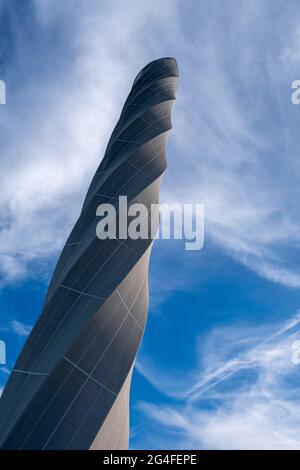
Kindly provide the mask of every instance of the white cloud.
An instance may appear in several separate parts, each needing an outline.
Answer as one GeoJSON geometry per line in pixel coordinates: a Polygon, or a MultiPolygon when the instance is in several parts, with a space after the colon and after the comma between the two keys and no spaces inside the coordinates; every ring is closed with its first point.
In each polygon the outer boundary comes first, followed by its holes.
{"type": "MultiPolygon", "coordinates": [[[[62,10],[60,2],[37,2],[30,35],[26,31],[26,23],[16,23],[14,34],[14,52],[7,66],[11,90],[7,105],[0,118],[1,131],[6,137],[2,145],[2,160],[0,208],[1,241],[0,258],[4,282],[31,275],[41,276],[34,263],[48,260],[59,251],[79,213],[88,185],[103,156],[107,142],[136,73],[147,61],[158,57],[152,35],[145,35],[149,30],[149,23],[159,30],[167,19],[172,19],[173,7],[156,2],[140,7],[138,2],[123,4],[119,2],[82,2],[73,8],[73,2],[68,2],[62,10]],[[21,63],[32,69],[31,73],[20,83],[16,74],[21,63]],[[53,28],[58,30],[58,39],[53,32],[53,28]],[[39,67],[36,71],[37,55],[39,67]]],[[[168,30],[160,38],[162,51],[168,41],[168,30]]]]}
{"type": "Polygon", "coordinates": [[[294,38],[298,33],[299,8],[295,9],[292,20],[288,9],[283,8],[282,13],[275,21],[273,14],[278,5],[258,2],[245,2],[237,7],[230,6],[219,6],[217,13],[213,14],[213,6],[201,10],[201,18],[189,23],[193,44],[189,51],[189,61],[184,61],[175,116],[175,134],[178,156],[176,165],[170,160],[172,176],[169,180],[166,197],[172,200],[201,202],[205,204],[206,224],[206,240],[211,240],[234,258],[264,278],[295,288],[300,287],[300,272],[295,260],[299,255],[300,214],[299,207],[299,141],[297,131],[300,122],[300,114],[290,101],[290,84],[299,69],[299,55],[289,53],[289,66],[286,62],[286,49],[297,48],[294,38]],[[184,172],[177,171],[180,165],[184,172]]]}
{"type": "Polygon", "coordinates": [[[29,275],[41,277],[41,270],[37,270],[36,264],[48,260],[59,251],[79,212],[85,192],[94,171],[102,158],[108,139],[135,74],[148,60],[165,55],[174,55],[178,59],[181,77],[174,117],[174,128],[169,149],[169,169],[164,185],[164,199],[203,202],[206,208],[206,236],[237,260],[264,278],[295,288],[300,287],[300,275],[294,254],[299,254],[300,213],[297,202],[299,198],[298,130],[300,115],[290,103],[290,81],[296,78],[299,62],[297,51],[299,7],[295,7],[292,17],[288,8],[280,6],[282,14],[273,19],[278,3],[244,2],[238,6],[233,2],[223,6],[210,1],[199,4],[184,2],[152,2],[141,6],[139,2],[99,2],[92,0],[74,5],[73,1],[65,2],[63,9],[58,1],[35,1],[31,32],[35,40],[31,41],[24,25],[16,23],[15,50],[8,67],[11,88],[16,89],[15,96],[11,95],[0,119],[3,135],[0,212],[1,234],[0,259],[5,282],[29,275]],[[24,73],[31,68],[28,78],[22,84],[16,74],[20,67],[24,73]]]}
{"type": "Polygon", "coordinates": [[[298,377],[299,370],[291,361],[291,345],[294,339],[299,337],[298,329],[300,318],[298,313],[285,324],[276,327],[269,325],[260,328],[240,325],[214,330],[208,337],[199,339],[199,365],[197,370],[170,376],[167,371],[159,371],[152,366],[139,364],[138,369],[150,382],[156,388],[169,397],[168,404],[143,402],[139,402],[139,408],[146,416],[153,427],[156,422],[164,426],[160,431],[164,436],[168,435],[174,447],[183,448],[186,444],[189,448],[222,449],[300,449],[300,400],[299,396],[300,388],[298,377]]]}
{"type": "Polygon", "coordinates": [[[32,328],[32,326],[31,325],[27,325],[17,320],[12,320],[11,324],[12,326],[13,331],[19,336],[28,336],[32,328]]]}
{"type": "Polygon", "coordinates": [[[7,376],[9,376],[11,372],[11,371],[8,367],[4,366],[1,366],[0,368],[0,372],[6,375],[7,376]]]}
{"type": "MultiPolygon", "coordinates": [[[[41,271],[35,265],[56,256],[76,218],[92,174],[102,158],[108,139],[135,74],[148,61],[163,55],[172,55],[178,58],[181,77],[174,117],[174,128],[169,149],[169,167],[164,184],[164,199],[206,203],[206,236],[220,248],[261,276],[294,288],[300,287],[300,274],[298,265],[300,224],[299,201],[299,128],[300,110],[290,104],[290,83],[299,76],[299,7],[294,6],[292,15],[289,7],[277,2],[228,2],[224,5],[212,0],[200,2],[119,2],[60,2],[56,0],[35,1],[35,10],[28,35],[25,23],[15,22],[15,49],[8,64],[8,103],[1,108],[0,123],[3,139],[1,143],[0,244],[0,263],[5,282],[32,275],[41,278],[41,271]]],[[[172,406],[141,404],[144,411],[180,432],[180,444],[186,438],[196,446],[227,448],[231,446],[299,447],[299,426],[294,417],[299,416],[298,387],[289,388],[284,383],[296,369],[288,360],[289,342],[292,338],[291,329],[286,327],[282,337],[274,339],[274,332],[248,327],[215,331],[207,340],[199,369],[177,378],[158,372],[148,363],[139,364],[139,369],[153,385],[176,401],[172,406]],[[221,388],[247,371],[253,373],[256,379],[231,391],[221,388]],[[204,399],[215,400],[215,411],[206,411],[200,405],[204,399]],[[227,345],[230,341],[241,350],[234,351],[227,345]]],[[[190,265],[174,272],[159,291],[164,296],[174,289],[191,284],[186,271],[194,272],[190,265]]],[[[25,335],[29,327],[17,321],[15,331],[25,335]]]]}

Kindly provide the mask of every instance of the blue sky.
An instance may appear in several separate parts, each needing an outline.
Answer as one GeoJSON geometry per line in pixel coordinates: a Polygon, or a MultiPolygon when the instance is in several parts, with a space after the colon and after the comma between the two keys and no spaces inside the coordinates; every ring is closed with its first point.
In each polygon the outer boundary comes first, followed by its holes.
{"type": "Polygon", "coordinates": [[[0,239],[0,339],[7,341],[7,365],[0,371],[0,387],[4,386],[9,372],[39,312],[51,273],[64,242],[77,217],[90,180],[103,155],[109,137],[136,73],[149,61],[164,56],[176,56],[181,74],[168,152],[169,166],[163,182],[162,201],[196,202],[205,204],[205,246],[200,252],[187,252],[180,241],[157,241],[152,252],[150,278],[150,309],[148,323],[133,379],[131,403],[131,448],[169,448],[242,449],[247,448],[300,449],[300,368],[291,361],[293,340],[300,339],[300,270],[299,141],[300,107],[291,104],[291,82],[300,78],[300,3],[295,0],[242,0],[160,1],[144,2],[132,1],[68,0],[0,1],[0,78],[7,84],[7,104],[0,107],[1,150],[0,239]]]}

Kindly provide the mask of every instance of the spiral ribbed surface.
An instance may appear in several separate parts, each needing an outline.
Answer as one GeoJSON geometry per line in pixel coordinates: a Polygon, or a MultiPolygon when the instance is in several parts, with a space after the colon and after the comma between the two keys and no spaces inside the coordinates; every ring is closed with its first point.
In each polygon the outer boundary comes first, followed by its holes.
{"type": "Polygon", "coordinates": [[[150,62],[137,76],[109,142],[103,159],[91,183],[80,215],[65,245],[54,272],[41,313],[18,359],[0,400],[0,444],[3,449],[125,449],[128,445],[128,406],[131,374],[138,347],[144,331],[148,308],[148,261],[153,239],[116,239],[100,240],[96,235],[96,208],[103,203],[111,203],[118,209],[118,197],[127,195],[129,205],[142,201],[150,210],[151,204],[158,203],[160,180],[166,168],[166,139],[171,126],[171,113],[177,87],[178,73],[176,61],[170,57],[150,62]]]}

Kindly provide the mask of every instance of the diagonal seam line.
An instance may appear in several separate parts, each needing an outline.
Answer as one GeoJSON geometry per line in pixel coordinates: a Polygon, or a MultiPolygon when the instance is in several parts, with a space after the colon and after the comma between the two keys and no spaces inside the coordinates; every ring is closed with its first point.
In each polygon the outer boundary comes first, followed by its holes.
{"type": "MultiPolygon", "coordinates": [[[[67,414],[72,407],[79,395],[82,390],[86,384],[88,380],[89,379],[86,379],[77,392],[75,396],[67,408],[63,415],[55,426],[53,430],[48,438],[45,443],[42,449],[44,450],[47,446],[50,441],[67,414]]],[[[102,354],[99,360],[98,360],[91,373],[93,373],[105,355],[111,344],[121,329],[126,320],[129,315],[130,314],[127,314],[122,321],[117,330],[111,339],[105,350],[102,354]]]]}
{"type": "MultiPolygon", "coordinates": [[[[71,243],[66,244],[65,246],[79,245],[90,243],[94,241],[97,237],[97,235],[88,239],[82,240],[77,242],[71,243]]],[[[127,245],[126,244],[123,240],[122,242],[121,239],[116,238],[113,240],[115,240],[128,249],[133,252],[139,255],[142,255],[143,253],[138,251],[131,247],[127,245]]],[[[69,289],[74,290],[74,289],[69,288],[69,289]]],[[[102,299],[105,300],[107,299],[102,299]]],[[[80,293],[82,293],[81,291],[80,293]]]]}
{"type": "Polygon", "coordinates": [[[79,370],[81,372],[88,378],[95,382],[98,385],[111,393],[115,396],[117,395],[117,394],[97,380],[73,362],[65,356],[63,354],[62,358],[75,368],[79,370]]]}
{"type": "MultiPolygon", "coordinates": [[[[76,435],[81,427],[83,423],[87,418],[87,417],[89,413],[92,408],[91,406],[85,417],[80,424],[77,429],[69,443],[67,448],[69,448],[76,435]]],[[[135,297],[130,308],[132,308],[136,301],[142,289],[147,278],[147,275],[146,275],[143,280],[141,285],[138,290],[138,292],[135,297]]],[[[109,379],[116,365],[116,362],[111,372],[108,377],[108,379],[109,379]]],[[[131,337],[133,330],[132,330],[129,336],[129,338],[131,337]]],[[[126,319],[128,316],[128,312],[126,315],[126,319]]],[[[97,399],[93,402],[95,403],[97,399]]],[[[117,362],[118,362],[120,358],[119,358],[117,362]]],[[[119,396],[118,393],[117,396],[119,396]]]]}
{"type": "MultiPolygon", "coordinates": [[[[133,137],[133,139],[123,139],[119,137],[117,137],[113,144],[111,145],[113,145],[118,142],[132,143],[135,144],[143,145],[143,141],[139,141],[133,140],[141,134],[142,134],[151,127],[152,127],[156,124],[161,121],[165,118],[171,115],[169,111],[167,113],[163,114],[157,119],[153,121],[147,126],[141,130],[136,133],[133,137]]],[[[158,104],[164,104],[168,102],[172,102],[176,100],[173,99],[169,99],[171,100],[166,100],[158,104]]],[[[121,151],[126,149],[129,145],[125,145],[123,149],[121,149],[121,151]]],[[[120,152],[119,149],[118,151],[117,149],[117,156],[120,152]]],[[[122,135],[122,132],[121,134],[118,135],[122,135]]]]}
{"type": "MultiPolygon", "coordinates": [[[[47,345],[52,338],[59,327],[60,325],[65,319],[69,314],[73,306],[79,299],[82,294],[80,294],[79,298],[74,301],[69,308],[67,312],[62,319],[59,324],[52,333],[48,339],[47,343],[44,346],[38,357],[35,359],[34,364],[37,362],[40,356],[45,349],[47,345]]],[[[113,255],[120,247],[122,245],[118,245],[113,251],[103,264],[101,267],[95,274],[87,285],[86,288],[92,282],[94,278],[97,274],[105,265],[113,255]]],[[[28,376],[27,376],[24,381],[22,385],[16,395],[12,403],[8,412],[12,409],[12,407],[15,402],[17,397],[20,393],[24,385],[28,378],[28,376]]],[[[50,320],[53,317],[50,317],[49,322],[50,320]]],[[[27,437],[24,442],[25,443],[27,439],[27,437]]]]}
{"type": "MultiPolygon", "coordinates": [[[[57,424],[49,437],[42,448],[45,449],[63,420],[75,402],[79,395],[81,391],[87,383],[88,379],[86,380],[79,389],[76,395],[69,405],[67,409],[57,424]]],[[[130,313],[127,313],[116,331],[110,341],[105,350],[99,358],[91,372],[91,374],[94,372],[102,360],[113,341],[118,334],[130,313]]],[[[147,275],[144,279],[142,284],[133,302],[132,306],[133,306],[142,288],[147,277],[147,275]]],[[[36,423],[31,431],[31,434],[38,423],[41,419],[49,405],[48,405],[36,423]]],[[[53,401],[58,392],[58,389],[52,398],[50,403],[53,401]]],[[[23,444],[24,445],[27,440],[29,436],[28,435],[23,444]]]]}
{"type": "Polygon", "coordinates": [[[119,199],[117,198],[116,197],[107,195],[101,194],[97,192],[95,193],[94,194],[94,195],[105,198],[110,200],[113,199],[119,199]]]}
{"type": "MultiPolygon", "coordinates": [[[[89,344],[81,354],[77,362],[79,363],[89,349],[97,339],[100,329],[97,334],[95,336],[91,343],[89,343],[89,344]]],[[[146,280],[147,276],[145,276],[140,287],[139,286],[138,292],[130,308],[130,310],[133,306],[146,280]]],[[[116,311],[118,306],[113,309],[112,314],[113,315],[115,311],[116,311]]],[[[130,288],[127,292],[129,293],[130,292],[130,288]]]]}
{"type": "MultiPolygon", "coordinates": [[[[104,174],[106,170],[104,171],[100,172],[102,173],[103,172],[104,174]]],[[[177,77],[175,76],[174,76],[175,78],[177,77]]],[[[168,78],[167,76],[166,78],[168,78]]],[[[83,294],[85,294],[84,292],[83,294]]]]}
{"type": "MultiPolygon", "coordinates": [[[[72,371],[70,371],[64,379],[62,383],[59,387],[55,392],[50,401],[39,417],[23,442],[20,448],[21,450],[29,438],[32,434],[46,412],[63,386],[71,375],[72,371]]],[[[81,391],[87,383],[88,379],[86,379],[77,392],[75,398],[72,400],[67,409],[55,427],[50,436],[47,440],[43,447],[43,450],[49,442],[71,407],[76,400],[79,395],[81,391]]],[[[99,360],[98,360],[91,373],[93,373],[96,368],[103,358],[111,344],[114,339],[117,335],[125,321],[128,315],[128,313],[122,321],[117,330],[111,339],[105,350],[102,354],[99,360]]]]}
{"type": "MultiPolygon", "coordinates": [[[[169,110],[167,113],[163,114],[157,119],[153,121],[147,126],[136,133],[133,137],[133,139],[124,139],[120,138],[120,137],[115,140],[114,144],[118,142],[121,142],[130,143],[143,145],[143,141],[139,141],[133,140],[141,134],[142,134],[151,127],[152,127],[156,124],[164,119],[164,118],[169,117],[170,113],[169,110]]],[[[169,101],[175,101],[173,100],[167,100],[163,102],[163,104],[167,103],[169,101]]],[[[127,147],[129,146],[125,146],[125,148],[127,147]]]]}
{"type": "Polygon", "coordinates": [[[73,291],[80,294],[85,295],[90,297],[95,298],[102,300],[106,300],[105,298],[91,294],[78,290],[62,284],[59,284],[58,287],[61,287],[68,290],[73,291]]]}
{"type": "MultiPolygon", "coordinates": [[[[164,116],[165,115],[159,117],[161,118],[158,120],[161,120],[164,116]]],[[[155,122],[151,124],[153,124],[157,121],[153,121],[155,122]]],[[[148,127],[147,125],[146,130],[148,127]]],[[[167,114],[168,114],[168,113],[167,112],[167,114]]]]}
{"type": "MultiPolygon", "coordinates": [[[[145,168],[159,157],[161,156],[161,154],[166,150],[164,149],[160,151],[157,154],[154,149],[155,155],[144,165],[141,168],[135,167],[133,163],[128,160],[126,162],[134,168],[135,168],[137,173],[140,173],[148,177],[150,176],[142,170],[145,168]]],[[[80,244],[80,243],[85,242],[85,240],[81,240],[83,241],[67,243],[66,242],[65,246],[68,246],[80,244]]],[[[132,175],[128,181],[118,190],[122,190],[123,187],[127,185],[129,181],[135,177],[137,175],[132,175]]],[[[116,196],[117,192],[112,196],[110,197],[113,199],[118,199],[116,196]]],[[[151,139],[147,142],[151,143],[152,147],[154,148],[152,141],[154,139],[151,139]]],[[[87,239],[86,242],[89,241],[87,239]]]]}
{"type": "MultiPolygon", "coordinates": [[[[104,264],[106,264],[106,263],[118,248],[120,248],[120,244],[113,252],[110,256],[106,261],[104,264]]],[[[73,303],[67,313],[67,315],[69,311],[72,307],[73,305],[73,303]]],[[[52,334],[48,341],[49,343],[49,341],[53,335],[53,332],[52,334]]],[[[124,242],[124,246],[128,248],[129,248],[129,247],[125,245],[125,244],[124,242]]],[[[27,380],[28,376],[27,376],[25,380],[27,380]]],[[[43,349],[44,351],[45,347],[45,345],[43,349]]],[[[35,362],[39,359],[37,358],[35,362]]],[[[81,295],[85,294],[83,293],[84,294],[79,294],[81,295]]],[[[56,327],[55,332],[57,329],[56,327]]],[[[69,289],[71,289],[70,287],[69,289]]],[[[104,298],[103,300],[105,300],[104,298]]]]}
{"type": "Polygon", "coordinates": [[[135,322],[139,328],[143,331],[143,328],[142,327],[138,322],[133,315],[131,311],[128,307],[120,293],[118,289],[116,289],[116,291],[125,307],[128,313],[135,322]]]}
{"type": "Polygon", "coordinates": [[[18,369],[12,369],[12,372],[24,374],[35,375],[42,376],[46,376],[49,374],[47,373],[31,371],[27,371],[18,369]]]}

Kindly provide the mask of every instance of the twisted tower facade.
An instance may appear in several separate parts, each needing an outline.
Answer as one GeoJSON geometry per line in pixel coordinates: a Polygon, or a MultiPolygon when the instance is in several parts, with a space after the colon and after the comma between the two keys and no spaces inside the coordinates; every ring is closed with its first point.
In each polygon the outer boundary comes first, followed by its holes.
{"type": "Polygon", "coordinates": [[[122,449],[128,448],[130,380],[136,353],[144,331],[148,308],[148,262],[153,238],[99,240],[96,234],[96,208],[103,203],[113,204],[118,212],[119,196],[128,196],[128,206],[138,202],[147,206],[149,223],[151,218],[150,205],[158,203],[161,178],[166,168],[166,139],[171,127],[171,113],[177,87],[178,71],[175,59],[163,58],[150,63],[137,76],[109,142],[103,159],[89,187],[81,213],[64,247],[53,274],[41,313],[15,365],[0,401],[0,447],[4,449],[122,449]]]}

